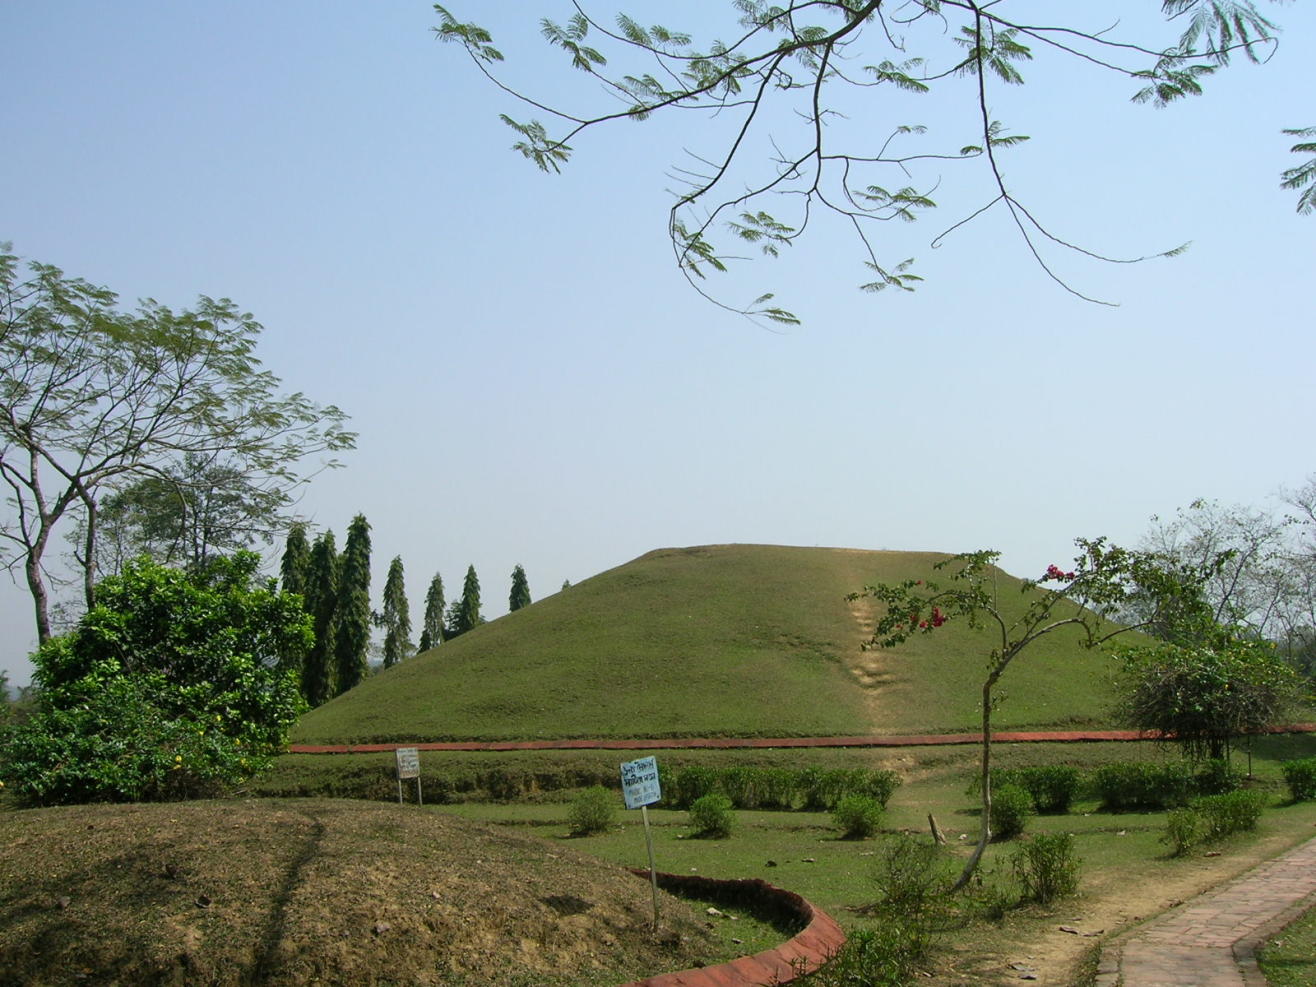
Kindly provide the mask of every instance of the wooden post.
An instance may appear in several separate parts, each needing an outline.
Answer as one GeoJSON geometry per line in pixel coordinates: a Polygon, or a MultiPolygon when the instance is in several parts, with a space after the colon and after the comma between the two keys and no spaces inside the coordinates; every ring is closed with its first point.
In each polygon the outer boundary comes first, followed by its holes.
{"type": "Polygon", "coordinates": [[[659,909],[658,888],[656,880],[656,870],[652,837],[647,812],[647,806],[641,806],[642,817],[644,825],[648,855],[650,873],[653,910],[653,928],[656,933],[659,927],[659,909]]]}

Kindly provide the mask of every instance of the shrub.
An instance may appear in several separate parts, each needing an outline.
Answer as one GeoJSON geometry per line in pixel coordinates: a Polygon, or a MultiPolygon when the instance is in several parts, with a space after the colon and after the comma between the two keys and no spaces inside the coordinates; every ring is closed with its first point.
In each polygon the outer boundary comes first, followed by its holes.
{"type": "Polygon", "coordinates": [[[1217,795],[1204,796],[1194,800],[1188,807],[1171,812],[1167,818],[1167,827],[1161,841],[1170,844],[1174,855],[1181,855],[1200,843],[1217,840],[1235,833],[1254,829],[1263,811],[1264,799],[1260,793],[1249,790],[1237,790],[1217,795]]]}
{"type": "Polygon", "coordinates": [[[734,819],[731,800],[726,796],[719,793],[710,793],[694,801],[689,810],[691,825],[695,828],[697,837],[724,838],[730,835],[733,827],[734,819]]]}
{"type": "Polygon", "coordinates": [[[717,772],[717,789],[727,796],[735,808],[748,809],[757,809],[762,807],[764,781],[762,769],[750,766],[733,766],[717,772]]]}
{"type": "Polygon", "coordinates": [[[827,789],[826,778],[827,772],[820,768],[813,767],[806,769],[799,774],[797,782],[798,790],[802,799],[803,809],[807,811],[822,811],[828,808],[827,801],[827,789]]]}
{"type": "Polygon", "coordinates": [[[991,830],[997,839],[1009,839],[1023,832],[1026,825],[1027,817],[1032,813],[1032,800],[1027,791],[1017,785],[1007,784],[992,793],[991,816],[991,830]]]}
{"type": "Polygon", "coordinates": [[[1157,811],[1186,804],[1190,791],[1191,778],[1178,766],[1152,764],[1143,762],[1116,762],[1100,766],[1094,774],[1093,781],[1104,810],[1115,812],[1136,811],[1157,811]]]}
{"type": "Polygon", "coordinates": [[[697,799],[717,791],[718,774],[714,769],[702,766],[691,766],[682,769],[673,777],[670,784],[666,783],[664,801],[668,801],[677,808],[689,809],[697,799]]]}
{"type": "Polygon", "coordinates": [[[770,768],[760,768],[759,789],[760,808],[772,810],[789,810],[794,807],[796,792],[799,785],[799,772],[786,768],[770,768]]]}
{"type": "Polygon", "coordinates": [[[1016,773],[1017,783],[1029,793],[1035,810],[1041,814],[1067,814],[1080,786],[1080,772],[1071,765],[1043,765],[1019,769],[1016,773]]]}
{"type": "Polygon", "coordinates": [[[1038,834],[1016,849],[1012,859],[1014,874],[1022,887],[1024,899],[1046,904],[1058,898],[1072,895],[1077,890],[1079,863],[1074,853],[1074,839],[1070,833],[1038,834]]]}
{"type": "Polygon", "coordinates": [[[881,847],[875,880],[880,896],[878,904],[884,912],[911,917],[926,916],[938,909],[944,900],[948,885],[945,872],[946,853],[934,843],[921,841],[907,834],[901,834],[887,842],[881,847]]]}
{"type": "Polygon", "coordinates": [[[1201,842],[1203,828],[1201,815],[1193,809],[1185,807],[1171,811],[1167,816],[1166,831],[1160,841],[1171,845],[1171,851],[1174,856],[1180,856],[1201,842]]]}
{"type": "Polygon", "coordinates": [[[604,832],[612,825],[616,814],[616,795],[605,788],[597,785],[580,792],[572,801],[568,811],[571,835],[582,836],[604,832]]]}
{"type": "Polygon", "coordinates": [[[1236,790],[1240,784],[1240,778],[1233,770],[1229,760],[1224,758],[1214,758],[1204,762],[1194,776],[1193,785],[1195,792],[1200,795],[1219,795],[1236,790]]]}
{"type": "Polygon", "coordinates": [[[873,798],[863,795],[847,795],[840,800],[833,812],[833,821],[842,831],[842,839],[861,839],[873,836],[879,829],[883,814],[882,806],[873,798]]]}
{"type": "Polygon", "coordinates": [[[281,592],[258,574],[259,557],[241,551],[231,558],[217,557],[193,572],[159,566],[145,557],[128,562],[120,575],[106,578],[98,588],[98,602],[67,635],[46,641],[33,658],[41,691],[28,721],[9,730],[0,746],[0,758],[20,800],[37,804],[178,799],[218,794],[264,770],[284,748],[288,731],[304,708],[297,670],[313,634],[299,597],[281,592]]]}
{"type": "Polygon", "coordinates": [[[1316,798],[1316,757],[1291,760],[1282,762],[1281,769],[1293,802],[1316,798]]]}
{"type": "Polygon", "coordinates": [[[886,808],[890,798],[901,783],[900,777],[893,771],[876,769],[867,771],[859,786],[857,793],[870,797],[876,801],[882,809],[886,808]]]}
{"type": "Polygon", "coordinates": [[[1201,814],[1205,822],[1205,834],[1207,839],[1212,840],[1236,833],[1255,829],[1264,808],[1264,798],[1259,792],[1248,790],[1238,790],[1217,795],[1205,796],[1195,800],[1192,807],[1201,814]]]}
{"type": "Polygon", "coordinates": [[[791,982],[800,987],[851,987],[858,984],[867,987],[899,987],[908,983],[915,973],[916,963],[926,955],[928,943],[920,931],[896,918],[875,929],[866,929],[853,933],[837,953],[819,970],[791,982]]]}

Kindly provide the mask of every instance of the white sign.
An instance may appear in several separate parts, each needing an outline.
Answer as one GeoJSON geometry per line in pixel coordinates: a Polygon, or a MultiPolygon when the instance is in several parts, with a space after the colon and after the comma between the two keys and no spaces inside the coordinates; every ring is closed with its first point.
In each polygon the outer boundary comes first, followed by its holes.
{"type": "Polygon", "coordinates": [[[626,809],[640,808],[661,801],[661,793],[658,770],[655,757],[651,756],[645,758],[623,763],[620,768],[626,809]]]}
{"type": "Polygon", "coordinates": [[[420,768],[418,752],[418,748],[396,748],[397,775],[398,779],[420,778],[420,768]]]}

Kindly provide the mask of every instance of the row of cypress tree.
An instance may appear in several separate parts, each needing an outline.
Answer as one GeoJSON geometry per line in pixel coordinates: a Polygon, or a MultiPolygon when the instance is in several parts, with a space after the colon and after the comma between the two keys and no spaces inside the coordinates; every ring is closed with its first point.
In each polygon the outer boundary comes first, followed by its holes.
{"type": "MultiPolygon", "coordinates": [[[[370,606],[370,526],[364,515],[358,513],[349,526],[344,551],[339,554],[332,530],[323,531],[311,543],[305,524],[295,524],[288,535],[281,566],[282,589],[301,595],[314,624],[315,642],[306,657],[302,675],[303,691],[308,704],[315,707],[359,684],[369,673],[369,651],[372,626],[384,631],[383,664],[389,668],[412,653],[410,610],[405,593],[403,561],[399,555],[390,563],[383,594],[382,609],[376,613],[370,606]]],[[[466,572],[461,597],[447,606],[441,574],[435,574],[428,588],[418,651],[427,651],[482,624],[479,579],[472,564],[466,572]]],[[[513,571],[509,607],[513,612],[532,602],[524,568],[518,564],[513,571]]]]}

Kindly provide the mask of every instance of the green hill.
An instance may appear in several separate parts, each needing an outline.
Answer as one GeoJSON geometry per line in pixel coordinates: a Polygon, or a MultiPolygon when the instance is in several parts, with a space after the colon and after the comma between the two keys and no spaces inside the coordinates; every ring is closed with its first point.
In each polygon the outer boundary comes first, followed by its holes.
{"type": "MultiPolygon", "coordinates": [[[[429,740],[716,736],[827,736],[973,730],[978,721],[978,696],[989,638],[957,622],[891,651],[861,651],[872,625],[868,602],[848,603],[844,595],[873,582],[928,577],[940,554],[743,545],[654,550],[369,678],[357,688],[306,715],[293,732],[292,743],[408,742],[429,740]]],[[[994,722],[1007,728],[1108,725],[1109,658],[1080,649],[1073,634],[1058,633],[1040,642],[1009,669],[999,689],[1007,698],[994,722]]],[[[1020,599],[1017,579],[1000,573],[1002,605],[1020,599]]]]}

